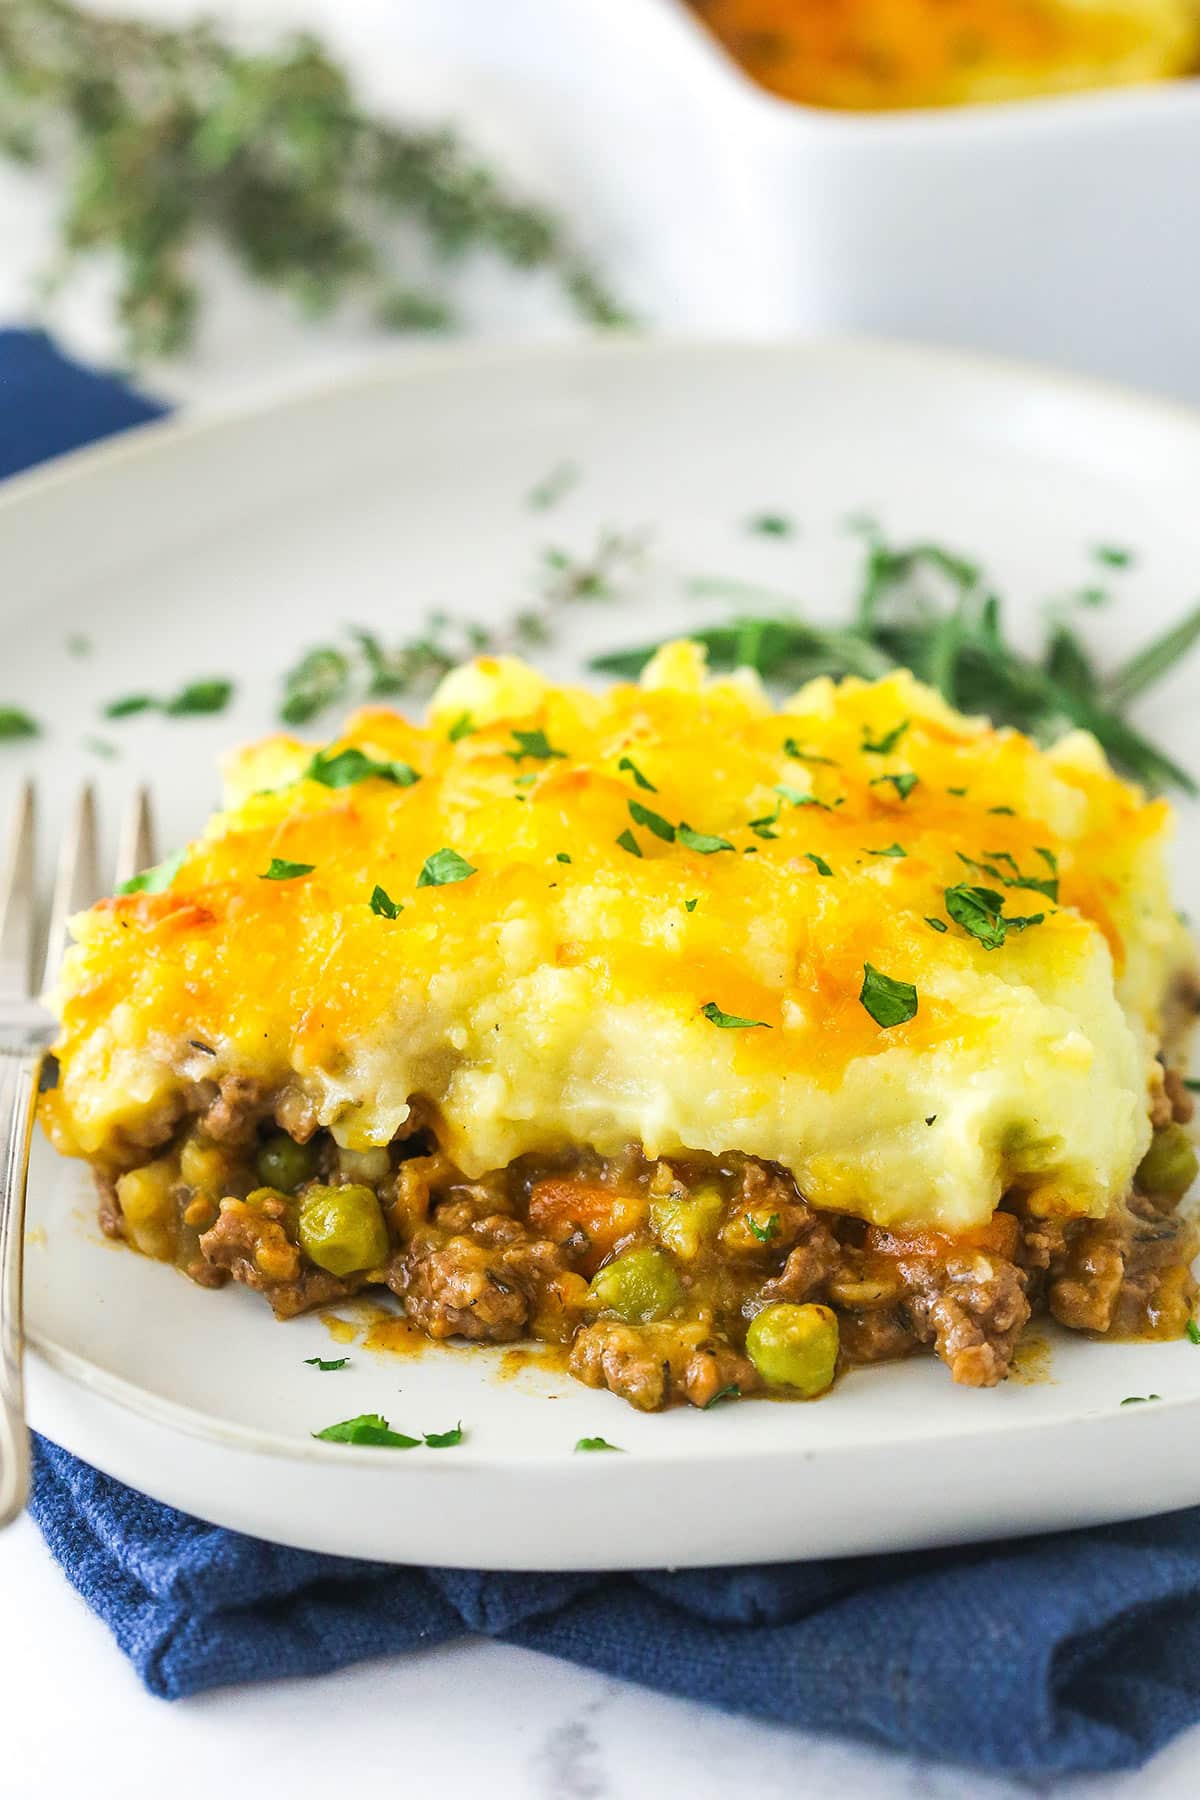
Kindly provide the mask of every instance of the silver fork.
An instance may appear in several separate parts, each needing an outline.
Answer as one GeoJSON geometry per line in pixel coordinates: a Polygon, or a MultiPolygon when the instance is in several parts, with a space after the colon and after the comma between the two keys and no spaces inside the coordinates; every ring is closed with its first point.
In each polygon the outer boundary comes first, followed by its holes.
{"type": "MultiPolygon", "coordinates": [[[[66,921],[95,900],[99,891],[95,798],[91,786],[82,789],[61,846],[54,888],[46,953],[39,985],[33,985],[37,916],[35,870],[35,799],[32,784],[24,785],[13,822],[6,877],[0,887],[0,1528],[12,1521],[25,1507],[30,1479],[29,1439],[24,1417],[22,1287],[25,1196],[30,1142],[39,1086],[51,1067],[47,1056],[57,1025],[36,996],[52,985],[67,941],[66,921]]],[[[152,824],[147,793],[137,791],[121,830],[116,886],[153,862],[152,824]]]]}

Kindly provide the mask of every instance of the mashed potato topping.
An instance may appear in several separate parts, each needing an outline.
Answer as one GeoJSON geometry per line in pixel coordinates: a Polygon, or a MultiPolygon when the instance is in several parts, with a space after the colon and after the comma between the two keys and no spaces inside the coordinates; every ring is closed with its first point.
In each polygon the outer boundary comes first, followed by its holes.
{"type": "Polygon", "coordinates": [[[442,1148],[472,1178],[528,1153],[582,1145],[609,1157],[638,1142],[650,1157],[735,1151],[784,1166],[809,1202],[890,1226],[964,1232],[987,1222],[1004,1192],[1021,1191],[1033,1213],[1098,1216],[1125,1194],[1148,1143],[1164,1003],[1190,951],[1170,903],[1164,857],[1170,809],[1113,776],[1093,740],[1077,734],[1044,752],[1020,734],[960,716],[904,672],[875,683],[814,681],[776,712],[752,676],[708,680],[698,648],[681,642],[661,650],[640,682],[598,693],[551,685],[522,662],[484,657],[445,679],[423,729],[386,710],[363,710],[323,749],[279,735],[235,754],[227,770],[227,801],[164,888],[106,900],[79,918],[58,994],[60,1083],[44,1107],[57,1146],[117,1171],[136,1162],[197,1083],[246,1076],[352,1152],[390,1143],[418,1096],[435,1110],[442,1148]]]}

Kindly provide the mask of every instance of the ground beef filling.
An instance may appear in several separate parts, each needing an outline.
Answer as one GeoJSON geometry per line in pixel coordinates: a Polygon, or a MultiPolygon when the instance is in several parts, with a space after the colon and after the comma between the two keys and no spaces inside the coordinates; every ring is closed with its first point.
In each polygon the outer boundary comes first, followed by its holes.
{"type": "MultiPolygon", "coordinates": [[[[927,1232],[895,1233],[809,1207],[785,1170],[744,1157],[647,1160],[635,1147],[619,1158],[526,1159],[479,1181],[467,1181],[437,1148],[429,1115],[416,1114],[410,1136],[384,1150],[344,1153],[294,1106],[236,1079],[215,1086],[152,1161],[100,1179],[102,1228],[212,1287],[231,1278],[264,1295],[280,1319],[349,1298],[366,1288],[391,1290],[413,1325],[431,1338],[507,1344],[532,1339],[568,1346],[572,1374],[649,1412],[681,1401],[698,1406],[779,1387],[754,1341],[754,1321],[769,1308],[808,1309],[836,1336],[841,1369],[933,1350],[962,1385],[993,1386],[1007,1375],[1021,1331],[1037,1311],[1093,1334],[1167,1337],[1183,1334],[1195,1296],[1193,1227],[1175,1211],[1175,1195],[1137,1193],[1105,1220],[1052,1221],[1034,1217],[1012,1196],[985,1228],[964,1239],[927,1232]]],[[[1169,1077],[1162,1092],[1172,1114],[1158,1129],[1176,1132],[1191,1098],[1169,1077]]]]}

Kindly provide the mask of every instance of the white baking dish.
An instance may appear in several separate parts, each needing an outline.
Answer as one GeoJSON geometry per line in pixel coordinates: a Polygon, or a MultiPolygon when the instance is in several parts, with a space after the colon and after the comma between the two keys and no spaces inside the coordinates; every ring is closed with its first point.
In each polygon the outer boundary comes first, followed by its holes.
{"type": "Polygon", "coordinates": [[[679,0],[394,0],[360,0],[355,34],[406,42],[420,57],[425,99],[430,62],[440,65],[439,101],[467,100],[466,116],[490,115],[567,204],[588,203],[599,249],[640,307],[658,323],[725,331],[862,330],[998,350],[1126,379],[1200,400],[1200,82],[1190,81],[988,107],[873,115],[829,113],[778,100],[749,81],[679,0]]]}

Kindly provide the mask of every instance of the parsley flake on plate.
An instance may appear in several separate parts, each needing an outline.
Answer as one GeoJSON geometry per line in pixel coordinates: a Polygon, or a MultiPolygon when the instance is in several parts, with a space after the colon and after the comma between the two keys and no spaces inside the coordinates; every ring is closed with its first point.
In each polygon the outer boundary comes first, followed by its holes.
{"type": "Polygon", "coordinates": [[[714,1393],[709,1400],[704,1403],[702,1410],[709,1410],[724,1401],[741,1397],[741,1389],[737,1383],[731,1383],[721,1388],[714,1393]]]}
{"type": "Polygon", "coordinates": [[[27,713],[16,707],[0,706],[0,741],[9,741],[37,736],[40,729],[36,721],[27,713]]]}
{"type": "Polygon", "coordinates": [[[375,884],[369,902],[370,910],[378,916],[391,920],[397,918],[403,910],[402,904],[394,902],[382,886],[375,884]]]}
{"type": "Polygon", "coordinates": [[[873,848],[865,847],[866,853],[873,856],[893,858],[903,858],[907,856],[905,849],[896,841],[889,846],[882,848],[873,848]]]}
{"type": "Polygon", "coordinates": [[[304,724],[342,698],[347,691],[351,672],[350,662],[345,654],[334,646],[320,646],[309,651],[284,675],[284,696],[280,709],[280,717],[286,724],[304,724]]]}
{"type": "Polygon", "coordinates": [[[1112,545],[1102,544],[1095,547],[1094,554],[1096,561],[1105,566],[1116,568],[1128,568],[1134,560],[1133,554],[1129,549],[1112,545]]]}
{"type": "Polygon", "coordinates": [[[111,720],[115,720],[135,715],[155,708],[157,703],[153,697],[143,694],[134,694],[121,697],[105,705],[103,709],[103,716],[111,720]]]}
{"type": "Polygon", "coordinates": [[[911,1020],[918,1013],[918,995],[914,985],[891,977],[877,970],[869,962],[864,964],[864,977],[859,996],[860,1002],[873,1019],[885,1030],[911,1020]]]}
{"type": "Polygon", "coordinates": [[[698,905],[698,896],[693,898],[689,899],[684,902],[685,911],[692,914],[698,905]]]}
{"type": "Polygon", "coordinates": [[[274,881],[288,881],[308,876],[317,866],[273,857],[266,871],[260,874],[259,879],[274,881]]]}
{"type": "Polygon", "coordinates": [[[450,725],[447,735],[449,742],[456,743],[468,736],[473,734],[475,730],[471,714],[465,711],[450,725]]]}
{"type": "Polygon", "coordinates": [[[325,751],[317,751],[303,772],[302,778],[313,781],[332,789],[342,789],[370,779],[377,779],[403,787],[413,786],[420,778],[418,772],[405,762],[377,761],[356,747],[350,747],[332,754],[325,751]]]}
{"type": "Polygon", "coordinates": [[[657,793],[657,789],[642,772],[630,757],[622,756],[618,762],[618,770],[631,774],[636,785],[645,791],[657,793]]]}
{"type": "Polygon", "coordinates": [[[617,845],[634,857],[642,858],[643,853],[636,839],[631,831],[627,827],[615,840],[617,845]]]}
{"type": "Polygon", "coordinates": [[[776,784],[774,791],[795,808],[816,807],[822,810],[832,810],[827,804],[812,794],[794,788],[785,784],[776,784]]]}
{"type": "Polygon", "coordinates": [[[728,1029],[771,1028],[765,1021],[749,1019],[724,1012],[713,1000],[704,1004],[700,1010],[703,1016],[720,1029],[728,1029]]]}
{"type": "Polygon", "coordinates": [[[214,714],[223,711],[229,703],[234,692],[234,682],[224,678],[208,678],[189,683],[163,703],[162,711],[168,716],[180,716],[214,714]]]}
{"type": "Polygon", "coordinates": [[[465,880],[478,871],[452,848],[443,847],[429,856],[423,864],[416,884],[418,888],[452,884],[465,880]]]}
{"type": "Polygon", "coordinates": [[[332,1443],[404,1449],[418,1447],[423,1441],[419,1438],[392,1431],[387,1421],[381,1414],[363,1414],[340,1422],[312,1434],[313,1438],[332,1443]]]}
{"type": "Polygon", "coordinates": [[[753,516],[746,522],[746,530],[752,534],[769,537],[784,538],[792,536],[794,531],[793,522],[783,514],[767,512],[753,516]]]}
{"type": "Polygon", "coordinates": [[[1186,1330],[1187,1336],[1191,1343],[1196,1344],[1200,1344],[1200,1325],[1194,1317],[1190,1317],[1187,1321],[1186,1326],[1186,1330]]]}
{"type": "Polygon", "coordinates": [[[567,853],[563,852],[557,852],[555,860],[562,864],[570,864],[572,860],[571,856],[567,853]]]}
{"type": "Polygon", "coordinates": [[[342,1370],[348,1366],[350,1361],[349,1357],[344,1357],[326,1360],[319,1357],[304,1358],[306,1366],[313,1366],[321,1372],[330,1372],[342,1370]]]}
{"type": "Polygon", "coordinates": [[[141,893],[158,893],[168,890],[182,865],[187,853],[185,849],[166,859],[161,863],[135,875],[118,887],[116,893],[121,896],[141,893]]]}
{"type": "Polygon", "coordinates": [[[623,1453],[620,1447],[612,1444],[602,1437],[596,1436],[594,1437],[582,1437],[576,1441],[574,1448],[576,1452],[600,1452],[604,1451],[623,1453]]]}
{"type": "Polygon", "coordinates": [[[828,862],[818,854],[813,852],[804,852],[805,856],[813,865],[821,877],[833,877],[833,871],[828,862]]]}
{"type": "Polygon", "coordinates": [[[933,916],[925,916],[925,922],[933,929],[937,932],[943,934],[948,931],[948,927],[945,922],[933,916]]]}
{"type": "Polygon", "coordinates": [[[440,1433],[425,1433],[424,1442],[427,1447],[437,1449],[455,1446],[462,1442],[465,1434],[460,1421],[454,1428],[440,1433]]]}
{"type": "Polygon", "coordinates": [[[1147,1395],[1134,1395],[1123,1398],[1120,1403],[1121,1406],[1126,1406],[1132,1404],[1138,1404],[1161,1400],[1162,1396],[1156,1393],[1152,1393],[1147,1395]]]}

